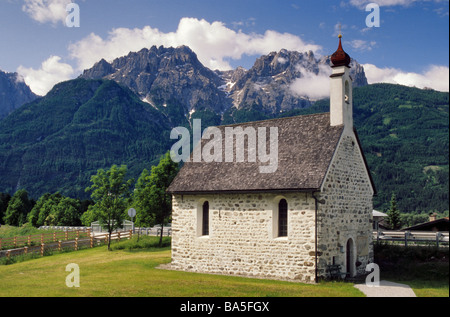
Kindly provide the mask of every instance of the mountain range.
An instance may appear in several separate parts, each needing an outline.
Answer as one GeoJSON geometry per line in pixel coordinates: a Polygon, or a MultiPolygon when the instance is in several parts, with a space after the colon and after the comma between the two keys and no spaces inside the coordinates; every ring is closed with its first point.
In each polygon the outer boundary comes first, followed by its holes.
{"type": "MultiPolygon", "coordinates": [[[[192,119],[201,118],[203,127],[319,112],[329,110],[329,99],[314,100],[294,92],[292,86],[298,79],[312,74],[328,76],[330,57],[317,58],[310,52],[303,53],[284,50],[261,56],[249,70],[240,67],[229,71],[210,70],[200,63],[195,53],[187,47],[169,48],[154,46],[108,62],[103,59],[82,73],[79,78],[57,84],[45,97],[35,98],[16,109],[0,121],[0,192],[12,192],[24,187],[36,199],[46,192],[59,192],[65,195],[83,199],[88,197],[84,190],[89,184],[90,177],[100,168],[108,168],[113,164],[127,164],[131,176],[136,179],[144,168],[150,169],[175,141],[170,139],[170,129],[180,126],[190,129],[192,119]]],[[[448,210],[448,93],[387,84],[367,85],[363,67],[352,60],[352,76],[354,80],[354,102],[355,122],[378,192],[374,200],[374,208],[385,209],[392,192],[396,192],[401,211],[426,210],[448,210]]]]}
{"type": "MultiPolygon", "coordinates": [[[[80,78],[89,79],[106,79],[113,80],[128,87],[144,101],[155,107],[172,103],[176,103],[182,106],[185,115],[198,111],[211,111],[220,115],[232,108],[240,109],[258,105],[265,113],[274,114],[289,110],[308,107],[312,104],[307,96],[295,94],[290,88],[294,81],[308,73],[318,75],[322,68],[330,69],[330,57],[324,57],[318,60],[311,51],[305,53],[283,50],[259,57],[252,68],[247,70],[241,67],[230,71],[213,71],[202,65],[197,56],[188,46],[182,46],[175,48],[169,48],[152,46],[149,50],[145,48],[138,52],[132,52],[109,63],[103,59],[97,63],[90,69],[84,71],[80,78]]],[[[353,60],[352,65],[352,73],[355,87],[367,85],[367,80],[364,73],[363,67],[353,60]]]]}

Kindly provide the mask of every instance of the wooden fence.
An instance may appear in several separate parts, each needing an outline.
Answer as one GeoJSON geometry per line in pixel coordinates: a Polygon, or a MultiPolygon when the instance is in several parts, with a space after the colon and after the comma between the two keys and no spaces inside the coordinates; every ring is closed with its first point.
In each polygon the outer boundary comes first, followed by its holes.
{"type": "Polygon", "coordinates": [[[411,231],[375,231],[373,236],[374,240],[378,242],[383,241],[391,241],[405,246],[412,245],[436,245],[436,247],[444,246],[448,247],[449,243],[449,232],[433,232],[411,231]]]}
{"type": "MultiPolygon", "coordinates": [[[[46,243],[43,242],[38,245],[28,246],[0,251],[0,257],[8,257],[26,254],[36,253],[44,256],[46,252],[53,251],[73,250],[76,251],[82,248],[91,248],[108,243],[109,237],[108,232],[103,234],[90,235],[83,237],[77,236],[72,240],[51,240],[46,243]]],[[[111,236],[111,240],[131,239],[133,235],[132,230],[128,230],[130,231],[114,232],[111,236]]]]}
{"type": "Polygon", "coordinates": [[[74,231],[55,232],[51,233],[45,233],[33,235],[15,237],[7,238],[0,238],[0,250],[27,246],[28,247],[45,243],[52,242],[56,242],[60,240],[65,240],[65,241],[83,238],[90,236],[90,230],[89,228],[83,231],[78,230],[74,231]]]}

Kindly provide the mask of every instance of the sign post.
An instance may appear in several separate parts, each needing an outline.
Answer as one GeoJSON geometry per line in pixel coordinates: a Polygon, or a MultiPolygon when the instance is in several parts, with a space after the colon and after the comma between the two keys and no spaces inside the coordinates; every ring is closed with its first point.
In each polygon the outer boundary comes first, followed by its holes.
{"type": "Polygon", "coordinates": [[[131,208],[128,210],[128,214],[131,218],[132,224],[132,228],[133,234],[135,230],[134,229],[134,223],[133,219],[136,215],[136,210],[134,208],[131,208]]]}

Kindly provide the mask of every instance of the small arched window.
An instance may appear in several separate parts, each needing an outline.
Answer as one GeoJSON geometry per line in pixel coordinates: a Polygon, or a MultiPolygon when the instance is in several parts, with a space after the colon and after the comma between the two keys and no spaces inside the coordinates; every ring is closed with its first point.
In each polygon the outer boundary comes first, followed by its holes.
{"type": "Polygon", "coordinates": [[[205,236],[209,235],[209,203],[210,202],[206,201],[203,203],[202,210],[202,235],[205,236]]]}
{"type": "Polygon", "coordinates": [[[278,236],[281,237],[286,237],[288,234],[288,212],[287,214],[288,208],[287,202],[284,198],[279,201],[278,208],[278,236]]]}

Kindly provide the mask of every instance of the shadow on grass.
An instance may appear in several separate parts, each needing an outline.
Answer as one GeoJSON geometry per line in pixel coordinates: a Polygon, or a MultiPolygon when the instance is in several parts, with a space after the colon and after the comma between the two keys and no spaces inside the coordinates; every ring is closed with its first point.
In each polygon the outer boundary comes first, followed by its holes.
{"type": "Polygon", "coordinates": [[[410,285],[413,289],[417,296],[449,296],[449,248],[437,248],[433,246],[416,246],[406,247],[398,245],[391,245],[384,243],[374,244],[375,263],[379,264],[381,278],[410,285]]]}

